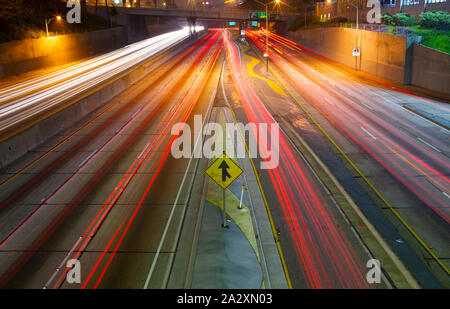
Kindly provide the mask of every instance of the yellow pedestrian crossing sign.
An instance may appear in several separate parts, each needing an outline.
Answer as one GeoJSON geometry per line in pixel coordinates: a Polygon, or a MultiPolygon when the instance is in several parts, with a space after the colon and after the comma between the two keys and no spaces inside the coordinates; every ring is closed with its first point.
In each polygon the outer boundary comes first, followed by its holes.
{"type": "Polygon", "coordinates": [[[224,190],[236,180],[243,172],[237,163],[236,163],[224,153],[221,157],[217,158],[205,171],[206,174],[224,190]]]}

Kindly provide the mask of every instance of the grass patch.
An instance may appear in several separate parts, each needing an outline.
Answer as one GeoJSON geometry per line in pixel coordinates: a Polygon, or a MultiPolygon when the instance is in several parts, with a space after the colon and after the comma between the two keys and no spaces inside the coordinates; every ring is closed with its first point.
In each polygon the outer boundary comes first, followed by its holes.
{"type": "Polygon", "coordinates": [[[420,29],[418,26],[417,29],[413,29],[414,33],[418,36],[422,36],[421,44],[426,46],[446,53],[450,53],[450,31],[446,30],[440,30],[420,29]]]}

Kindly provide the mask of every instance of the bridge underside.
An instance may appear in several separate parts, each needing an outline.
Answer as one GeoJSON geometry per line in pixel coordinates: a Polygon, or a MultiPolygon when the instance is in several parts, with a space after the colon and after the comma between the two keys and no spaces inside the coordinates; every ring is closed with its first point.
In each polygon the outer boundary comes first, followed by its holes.
{"type": "MultiPolygon", "coordinates": [[[[248,12],[240,12],[236,10],[229,11],[223,10],[193,10],[177,9],[145,8],[129,8],[115,7],[108,12],[106,6],[99,6],[95,12],[93,6],[87,6],[91,14],[96,14],[110,20],[113,22],[126,27],[128,33],[129,41],[134,42],[155,34],[149,32],[149,27],[156,25],[163,27],[167,27],[166,31],[173,31],[174,24],[191,26],[198,25],[202,25],[208,27],[223,27],[228,26],[228,21],[234,21],[239,28],[244,28],[249,21],[258,19],[248,19],[248,12]]],[[[272,29],[278,33],[283,34],[287,31],[287,23],[282,17],[270,20],[272,25],[272,29]]],[[[263,25],[265,20],[259,20],[263,25]]]]}

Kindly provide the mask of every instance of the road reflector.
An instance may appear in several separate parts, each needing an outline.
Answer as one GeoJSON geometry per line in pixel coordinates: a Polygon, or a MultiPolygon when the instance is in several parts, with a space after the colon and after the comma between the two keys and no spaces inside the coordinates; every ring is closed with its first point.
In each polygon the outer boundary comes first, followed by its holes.
{"type": "Polygon", "coordinates": [[[230,158],[223,153],[222,157],[217,158],[205,171],[206,174],[224,190],[236,180],[243,172],[239,165],[230,158]]]}

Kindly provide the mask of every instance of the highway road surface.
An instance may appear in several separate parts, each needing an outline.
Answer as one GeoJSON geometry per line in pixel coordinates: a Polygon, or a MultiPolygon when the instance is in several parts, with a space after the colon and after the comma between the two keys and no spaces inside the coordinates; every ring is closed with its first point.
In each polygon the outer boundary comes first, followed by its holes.
{"type": "Polygon", "coordinates": [[[82,282],[75,287],[84,288],[108,287],[137,288],[149,287],[158,288],[165,287],[177,241],[174,233],[180,226],[185,208],[174,203],[185,204],[186,193],[181,192],[177,202],[175,198],[181,185],[188,161],[170,159],[170,146],[176,136],[170,134],[172,125],[177,122],[186,122],[193,113],[204,113],[210,101],[209,78],[216,67],[222,44],[219,33],[209,32],[194,43],[171,51],[160,58],[157,69],[137,85],[113,100],[111,108],[104,109],[94,115],[75,132],[68,131],[56,136],[63,141],[55,148],[46,144],[36,150],[38,157],[32,165],[19,173],[3,174],[1,216],[0,282],[1,287],[44,288],[54,288],[65,287],[66,262],[70,259],[77,258],[82,266],[82,282]],[[170,223],[169,235],[165,243],[162,237],[165,226],[170,223]],[[156,271],[150,271],[154,260],[157,266],[156,271]],[[177,206],[172,218],[169,223],[170,212],[177,206]],[[164,242],[162,248],[158,249],[160,241],[164,242]]]}
{"type": "MultiPolygon", "coordinates": [[[[200,221],[191,216],[200,212],[205,198],[205,176],[200,166],[208,166],[208,158],[175,158],[170,150],[178,134],[171,129],[178,123],[194,124],[194,115],[202,115],[204,121],[217,121],[220,108],[240,124],[266,124],[267,135],[250,128],[248,138],[255,137],[260,156],[251,158],[255,182],[249,190],[260,197],[268,219],[257,217],[254,226],[267,224],[276,249],[265,261],[269,268],[275,257],[289,288],[342,288],[449,287],[449,237],[450,174],[448,129],[445,122],[432,122],[423,115],[449,115],[448,104],[342,67],[304,47],[270,32],[269,75],[263,56],[266,34],[264,30],[246,30],[245,40],[235,30],[209,29],[191,37],[188,28],[151,38],[103,55],[43,74],[31,74],[0,82],[0,135],[18,134],[70,101],[72,105],[83,91],[96,91],[111,80],[144,64],[152,68],[150,73],[85,117],[52,136],[49,140],[2,169],[0,175],[0,288],[67,288],[152,288],[189,287],[200,221]],[[69,260],[78,260],[81,266],[81,283],[72,283],[67,280],[69,260]],[[373,258],[381,263],[380,282],[371,282],[367,276],[373,258]],[[277,160],[268,160],[269,149],[277,160]]],[[[212,276],[221,276],[220,266],[212,276]]]]}
{"type": "MultiPolygon", "coordinates": [[[[422,116],[427,112],[439,115],[444,119],[450,110],[448,103],[414,94],[369,75],[356,75],[309,49],[275,34],[271,34],[269,42],[270,58],[276,81],[286,86],[285,90],[297,107],[297,112],[283,115],[303,136],[312,134],[310,127],[318,128],[323,138],[322,143],[328,144],[347,166],[365,189],[357,189],[367,192],[402,234],[402,239],[396,239],[392,242],[402,245],[405,238],[444,284],[448,285],[449,266],[447,257],[450,252],[449,223],[450,188],[449,184],[450,164],[448,159],[449,149],[449,132],[444,121],[435,123],[422,116]],[[306,126],[303,120],[311,124],[306,126]]],[[[247,34],[252,46],[261,51],[265,51],[265,31],[248,31],[247,34]]],[[[311,141],[312,145],[320,143],[311,141]]],[[[277,109],[278,115],[283,113],[277,109]]]]}

